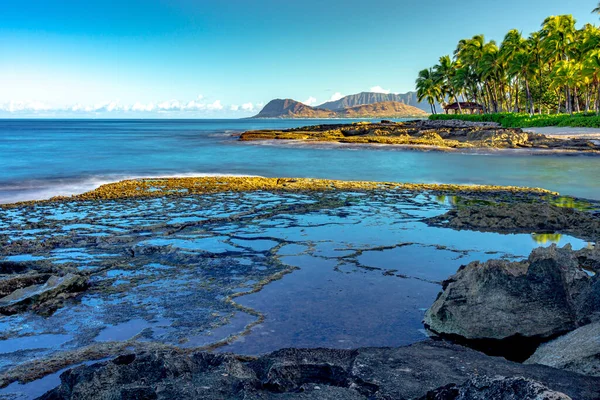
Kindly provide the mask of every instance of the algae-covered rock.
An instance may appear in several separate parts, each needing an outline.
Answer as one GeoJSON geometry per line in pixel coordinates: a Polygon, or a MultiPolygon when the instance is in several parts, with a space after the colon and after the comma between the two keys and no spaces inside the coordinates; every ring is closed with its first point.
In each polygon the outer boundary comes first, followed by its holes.
{"type": "Polygon", "coordinates": [[[525,146],[529,140],[529,135],[523,132],[519,129],[498,129],[494,130],[475,130],[467,132],[467,141],[480,142],[480,147],[507,148],[512,148],[525,146]]]}
{"type": "Polygon", "coordinates": [[[510,262],[503,260],[491,260],[484,263],[473,262],[463,267],[443,284],[443,290],[435,302],[426,312],[424,322],[430,330],[443,335],[450,335],[469,340],[504,340],[513,338],[548,339],[576,328],[578,323],[577,304],[582,294],[591,284],[592,280],[579,265],[576,257],[569,244],[562,249],[553,245],[548,248],[540,248],[533,251],[528,260],[517,262],[510,262]]]}
{"type": "Polygon", "coordinates": [[[588,375],[600,377],[600,322],[596,322],[581,327],[550,342],[541,345],[536,351],[526,362],[528,364],[540,364],[588,375]]]}

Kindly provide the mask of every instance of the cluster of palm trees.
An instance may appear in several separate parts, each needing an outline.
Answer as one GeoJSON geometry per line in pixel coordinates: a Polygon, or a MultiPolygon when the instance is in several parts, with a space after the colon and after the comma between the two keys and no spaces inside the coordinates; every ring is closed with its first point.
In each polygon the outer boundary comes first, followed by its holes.
{"type": "MultiPolygon", "coordinates": [[[[486,113],[510,112],[545,113],[577,112],[594,110],[600,114],[600,28],[588,23],[580,29],[576,29],[576,22],[570,14],[545,18],[541,29],[525,39],[517,29],[509,31],[500,45],[493,41],[486,41],[482,34],[460,41],[452,57],[448,55],[441,57],[438,64],[431,68],[420,71],[416,82],[418,101],[427,100],[434,115],[438,111],[434,104],[444,102],[458,102],[460,111],[460,101],[475,102],[483,106],[486,113]]],[[[596,12],[600,13],[600,3],[596,12]]]]}

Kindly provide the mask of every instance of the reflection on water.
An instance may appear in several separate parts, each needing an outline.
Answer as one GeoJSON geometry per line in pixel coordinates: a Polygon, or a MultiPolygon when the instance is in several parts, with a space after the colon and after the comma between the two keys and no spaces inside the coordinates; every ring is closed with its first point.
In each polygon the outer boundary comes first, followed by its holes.
{"type": "Polygon", "coordinates": [[[588,202],[584,200],[566,196],[555,197],[553,196],[546,199],[552,204],[556,206],[575,209],[583,211],[589,210],[594,207],[588,202]]]}
{"type": "Polygon", "coordinates": [[[563,235],[558,233],[547,234],[537,234],[535,233],[531,235],[532,239],[538,244],[542,245],[546,245],[554,243],[560,243],[561,240],[563,235]]]}

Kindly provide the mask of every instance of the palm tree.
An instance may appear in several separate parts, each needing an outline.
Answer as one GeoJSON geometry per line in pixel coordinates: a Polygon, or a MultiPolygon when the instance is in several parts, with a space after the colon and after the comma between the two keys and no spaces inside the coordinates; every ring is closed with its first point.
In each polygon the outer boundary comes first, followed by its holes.
{"type": "Polygon", "coordinates": [[[593,10],[592,9],[592,13],[596,13],[600,14],[600,2],[599,2],[597,7],[593,10]]]}
{"type": "Polygon", "coordinates": [[[499,112],[503,106],[499,100],[499,87],[502,85],[503,67],[498,48],[494,41],[491,41],[484,45],[482,57],[479,64],[479,73],[486,83],[486,87],[494,112],[499,112]]]}
{"type": "Polygon", "coordinates": [[[420,102],[426,99],[430,105],[432,114],[438,114],[434,103],[442,101],[442,88],[440,82],[436,78],[434,72],[431,68],[429,69],[420,70],[417,80],[416,79],[417,95],[418,101],[420,102]]]}
{"type": "Polygon", "coordinates": [[[444,97],[447,96],[454,99],[458,106],[459,111],[462,115],[462,109],[460,103],[458,99],[458,89],[454,85],[453,79],[455,75],[456,71],[456,65],[451,59],[449,55],[446,55],[439,58],[439,64],[434,67],[434,73],[437,80],[439,80],[442,85],[444,97]]]}
{"type": "Polygon", "coordinates": [[[535,68],[537,74],[536,78],[538,83],[537,87],[539,91],[538,98],[538,111],[541,116],[542,112],[542,104],[543,82],[544,62],[543,55],[544,53],[542,45],[542,37],[540,32],[533,32],[527,40],[527,48],[531,55],[533,64],[531,68],[535,68]]]}
{"type": "Polygon", "coordinates": [[[483,54],[483,49],[485,45],[485,40],[483,35],[477,35],[469,39],[462,39],[454,52],[455,60],[461,64],[461,69],[457,71],[458,79],[462,81],[464,85],[471,93],[472,98],[477,102],[482,103],[486,109],[490,109],[487,105],[485,93],[482,80],[479,72],[479,64],[483,54]]]}
{"type": "MultiPolygon", "coordinates": [[[[423,99],[448,98],[457,102],[461,113],[460,97],[482,104],[487,112],[500,112],[504,110],[520,111],[526,109],[530,114],[565,110],[570,113],[584,109],[588,112],[593,105],[600,116],[600,28],[588,23],[580,29],[576,29],[576,22],[571,14],[547,17],[538,32],[533,32],[526,40],[518,30],[509,30],[499,47],[494,41],[486,42],[483,35],[476,35],[469,39],[460,40],[454,52],[454,57],[444,56],[439,59],[439,64],[431,69],[421,71],[417,80],[418,95],[423,99]]],[[[600,13],[600,2],[595,12],[600,13]]]]}
{"type": "Polygon", "coordinates": [[[516,56],[526,48],[526,42],[519,31],[515,29],[508,32],[501,44],[499,55],[502,61],[507,65],[509,72],[508,76],[509,80],[508,84],[511,95],[514,101],[514,112],[519,112],[519,101],[518,97],[519,91],[519,82],[521,70],[519,69],[510,68],[510,67],[516,56]],[[514,95],[512,95],[511,86],[514,86],[514,95]],[[510,71],[515,72],[510,75],[510,71]]]}
{"type": "Polygon", "coordinates": [[[586,60],[583,65],[583,69],[582,71],[583,75],[591,79],[595,86],[597,90],[595,104],[595,110],[597,115],[600,115],[600,50],[594,50],[587,55],[586,60]]]}
{"type": "Polygon", "coordinates": [[[572,15],[562,15],[558,16],[547,17],[543,23],[541,33],[543,37],[545,50],[550,53],[553,53],[557,61],[560,60],[567,60],[569,57],[569,49],[572,42],[574,41],[576,33],[575,25],[575,21],[572,15]]]}
{"type": "Polygon", "coordinates": [[[570,89],[574,88],[578,85],[580,80],[581,66],[577,62],[570,60],[562,60],[555,64],[552,74],[553,81],[551,86],[559,88],[562,87],[566,88],[566,92],[567,96],[565,106],[567,112],[571,114],[573,113],[572,98],[570,89]]]}

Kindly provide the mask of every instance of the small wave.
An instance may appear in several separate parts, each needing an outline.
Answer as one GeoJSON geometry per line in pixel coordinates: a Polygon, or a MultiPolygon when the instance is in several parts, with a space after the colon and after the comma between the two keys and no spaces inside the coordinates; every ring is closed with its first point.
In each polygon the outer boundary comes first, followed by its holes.
{"type": "Polygon", "coordinates": [[[221,173],[189,172],[183,173],[156,174],[116,175],[105,175],[79,178],[63,179],[28,180],[5,184],[0,184],[0,204],[6,204],[24,201],[39,200],[43,200],[58,196],[69,196],[84,193],[96,189],[102,185],[130,179],[148,179],[167,178],[190,177],[260,177],[257,175],[221,173]]]}

